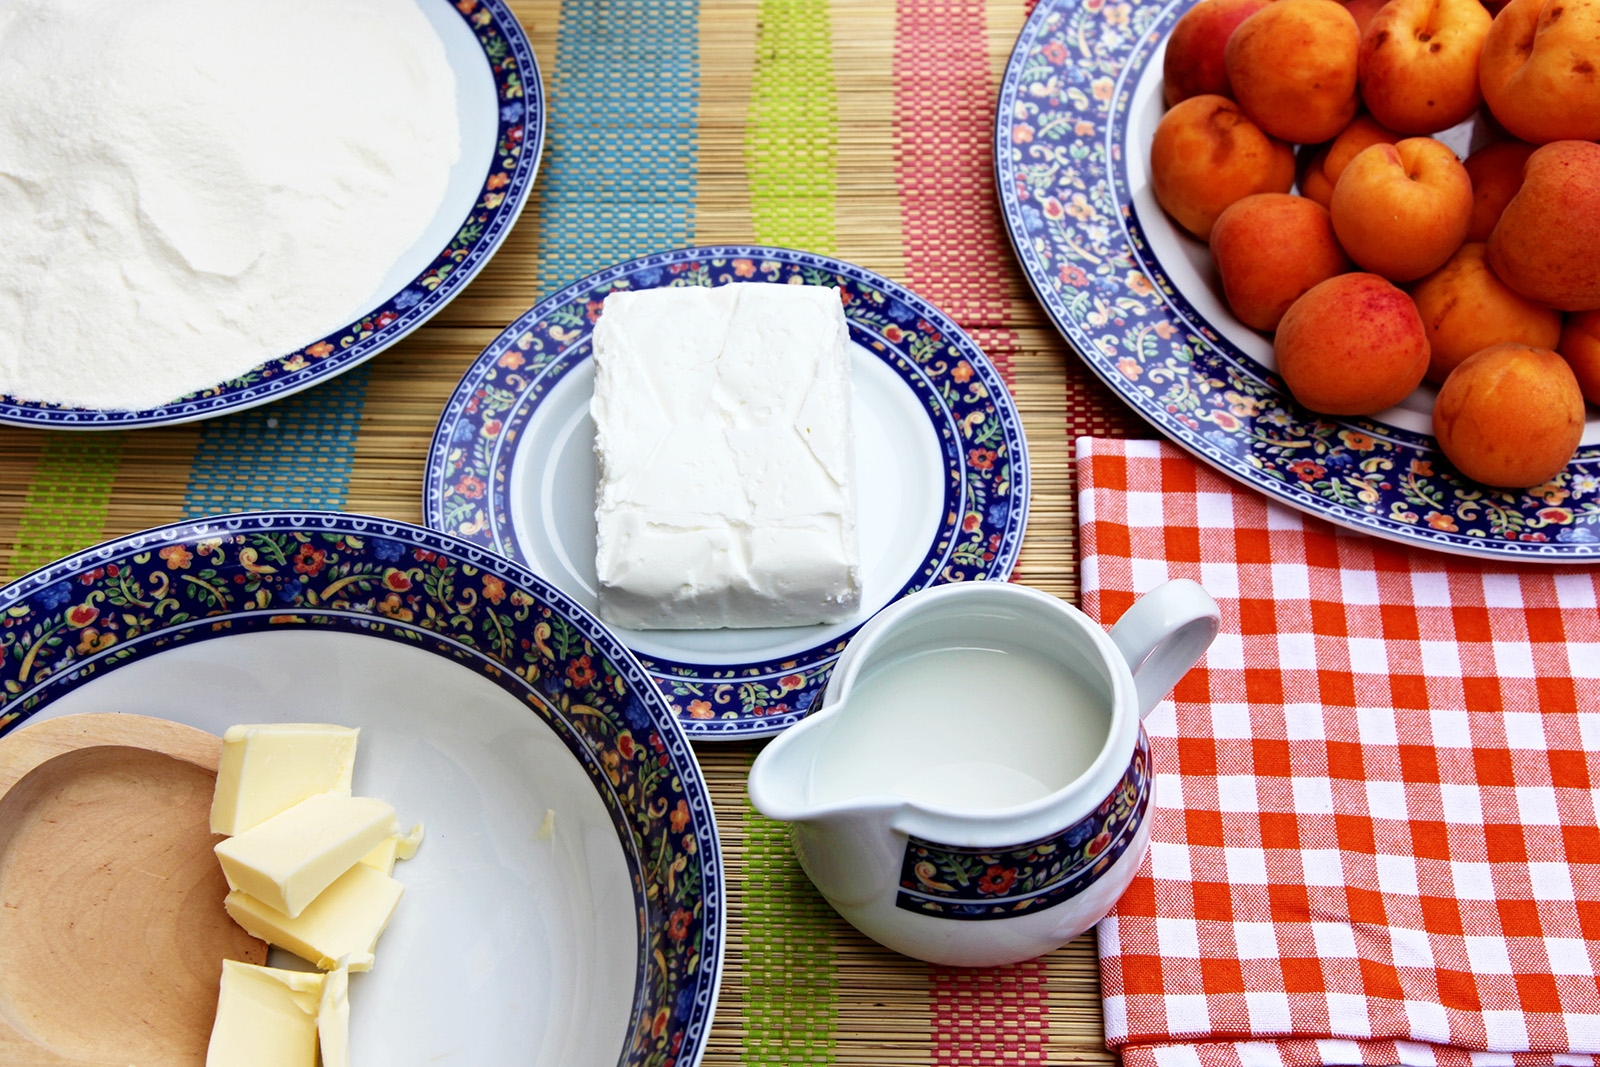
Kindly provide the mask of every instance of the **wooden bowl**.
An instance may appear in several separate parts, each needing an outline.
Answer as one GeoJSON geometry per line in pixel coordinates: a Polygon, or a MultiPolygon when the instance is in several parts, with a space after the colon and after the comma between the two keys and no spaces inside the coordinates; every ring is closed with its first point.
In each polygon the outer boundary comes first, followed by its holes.
{"type": "Polygon", "coordinates": [[[209,831],[209,809],[222,746],[218,736],[161,719],[115,714],[84,714],[43,721],[0,738],[0,1064],[204,1064],[224,957],[263,964],[268,946],[245,933],[224,913],[225,881],[212,849],[221,838],[209,831]]]}

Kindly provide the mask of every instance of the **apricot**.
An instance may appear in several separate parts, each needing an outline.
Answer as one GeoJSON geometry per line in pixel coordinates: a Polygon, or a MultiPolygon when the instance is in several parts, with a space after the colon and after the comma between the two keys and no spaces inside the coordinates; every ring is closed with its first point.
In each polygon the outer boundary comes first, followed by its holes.
{"type": "Polygon", "coordinates": [[[1201,239],[1207,239],[1219,214],[1237,199],[1260,192],[1287,192],[1294,182],[1294,157],[1291,147],[1264,134],[1230,99],[1210,94],[1184,99],[1165,114],[1155,130],[1151,153],[1151,180],[1158,201],[1179,224],[1201,239]]]}
{"type": "Polygon", "coordinates": [[[1523,297],[1505,285],[1488,266],[1484,243],[1467,243],[1442,267],[1415,284],[1411,292],[1427,333],[1431,352],[1427,379],[1441,384],[1455,367],[1478,350],[1500,343],[1519,343],[1533,348],[1554,349],[1562,333],[1562,315],[1523,297]]]}
{"type": "Polygon", "coordinates": [[[1300,169],[1298,184],[1301,195],[1326,208],[1331,200],[1333,184],[1327,177],[1324,170],[1324,164],[1330,145],[1323,145],[1310,151],[1300,169]]]}
{"type": "Polygon", "coordinates": [[[1480,55],[1493,20],[1479,0],[1392,0],[1371,19],[1362,36],[1358,58],[1360,89],[1363,101],[1378,123],[1405,134],[1429,134],[1454,126],[1472,115],[1482,103],[1478,74],[1480,55]]]}
{"type": "Polygon", "coordinates": [[[1433,411],[1433,429],[1441,450],[1465,476],[1491,486],[1522,488],[1537,486],[1549,481],[1568,464],[1580,443],[1585,421],[1584,402],[1576,378],[1565,360],[1554,351],[1515,344],[1500,344],[1476,352],[1454,369],[1440,390],[1433,411]]]}
{"type": "Polygon", "coordinates": [[[1600,140],[1600,0],[1511,0],[1494,20],[1483,47],[1479,71],[1481,92],[1493,115],[1513,137],[1540,145],[1561,140],[1600,140]]]}
{"type": "Polygon", "coordinates": [[[1201,95],[1232,96],[1224,59],[1225,47],[1235,28],[1246,18],[1265,5],[1270,0],[1201,0],[1177,21],[1168,38],[1163,68],[1165,101],[1169,107],[1189,97],[1201,95]]]}
{"type": "Polygon", "coordinates": [[[1273,342],[1277,369],[1297,401],[1314,411],[1334,415],[1369,415],[1393,406],[1413,391],[1421,381],[1429,363],[1429,347],[1424,327],[1415,305],[1404,292],[1376,274],[1348,272],[1319,283],[1299,298],[1284,314],[1273,342]]]}
{"type": "Polygon", "coordinates": [[[1374,144],[1393,144],[1403,139],[1401,135],[1381,124],[1370,115],[1360,114],[1333,140],[1322,165],[1326,176],[1331,183],[1336,183],[1351,160],[1366,148],[1374,144]]]}
{"type": "Polygon", "coordinates": [[[1591,403],[1600,405],[1600,309],[1568,316],[1558,344],[1558,351],[1567,361],[1573,372],[1583,395],[1591,403]]]}
{"type": "Polygon", "coordinates": [[[1412,281],[1442,266],[1463,243],[1472,209],[1471,182],[1464,168],[1447,146],[1430,138],[1408,138],[1393,145],[1377,143],[1361,151],[1345,168],[1335,185],[1330,208],[1334,228],[1347,253],[1358,265],[1393,281],[1412,281]]]}
{"type": "Polygon", "coordinates": [[[1519,141],[1498,141],[1485,146],[1469,156],[1464,164],[1473,185],[1473,209],[1467,236],[1468,241],[1486,241],[1507,204],[1522,184],[1524,163],[1536,147],[1519,141]]]}
{"type": "Polygon", "coordinates": [[[1335,0],[1276,0],[1242,21],[1226,45],[1225,58],[1230,85],[1243,110],[1269,135],[1297,143],[1315,143],[1331,139],[1349,124],[1357,108],[1357,53],[1360,37],[1353,15],[1335,0]]]}
{"type": "Polygon", "coordinates": [[[1271,193],[1251,195],[1235,202],[1222,213],[1211,232],[1210,246],[1230,308],[1241,321],[1258,330],[1273,331],[1290,305],[1314,285],[1350,269],[1350,264],[1334,234],[1326,209],[1303,197],[1271,193]]]}
{"type": "Polygon", "coordinates": [[[1388,0],[1342,0],[1345,7],[1355,18],[1359,32],[1364,32],[1367,26],[1375,15],[1384,7],[1388,0]]]}
{"type": "Polygon", "coordinates": [[[1559,141],[1539,147],[1526,161],[1522,185],[1508,202],[1488,240],[1489,261],[1500,278],[1513,289],[1531,299],[1568,312],[1600,308],[1600,154],[1600,145],[1584,141],[1559,141]]]}

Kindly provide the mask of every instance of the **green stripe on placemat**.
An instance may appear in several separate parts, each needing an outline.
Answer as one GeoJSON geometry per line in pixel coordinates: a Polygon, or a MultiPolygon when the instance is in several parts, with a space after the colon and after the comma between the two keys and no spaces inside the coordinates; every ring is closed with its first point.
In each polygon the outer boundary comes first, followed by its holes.
{"type": "MultiPolygon", "coordinates": [[[[756,45],[756,62],[745,142],[755,241],[828,254],[834,252],[837,122],[828,0],[762,0],[756,45]]],[[[829,1064],[834,1061],[839,997],[835,932],[838,919],[798,865],[784,826],[745,810],[747,907],[744,1060],[754,1064],[829,1064]]]]}
{"type": "Polygon", "coordinates": [[[124,433],[55,432],[47,435],[27,491],[18,526],[10,570],[18,576],[101,540],[124,443],[124,433]]]}
{"type": "Polygon", "coordinates": [[[263,509],[341,509],[346,498],[364,404],[369,364],[279,402],[204,423],[193,461],[183,508],[186,517],[263,509]]]}
{"type": "Polygon", "coordinates": [[[746,969],[744,1061],[753,1064],[829,1064],[834,1061],[835,1033],[838,1018],[836,960],[833,931],[837,918],[798,865],[785,826],[747,810],[745,858],[746,896],[746,969]]]}
{"type": "Polygon", "coordinates": [[[752,215],[757,240],[830,255],[835,247],[835,171],[837,155],[837,111],[829,7],[826,0],[762,0],[756,50],[756,65],[746,140],[752,215]]]}

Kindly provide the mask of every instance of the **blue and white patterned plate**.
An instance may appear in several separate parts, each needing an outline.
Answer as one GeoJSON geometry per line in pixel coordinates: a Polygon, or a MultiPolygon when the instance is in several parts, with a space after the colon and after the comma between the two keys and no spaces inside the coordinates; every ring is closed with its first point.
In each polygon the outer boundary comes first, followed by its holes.
{"type": "Polygon", "coordinates": [[[354,789],[392,801],[403,819],[427,824],[423,849],[395,872],[407,894],[378,949],[379,962],[352,997],[353,1046],[362,1062],[693,1067],[704,1051],[720,978],[726,912],[720,852],[709,796],[693,753],[651,677],[605,627],[563,594],[499,554],[415,526],[324,512],[275,512],[202,519],[141,532],[52,564],[0,590],[0,736],[36,717],[96,711],[156,715],[219,733],[237,721],[332,721],[362,727],[354,789]]]}
{"type": "Polygon", "coordinates": [[[593,425],[587,412],[594,378],[588,340],[605,295],[615,289],[770,282],[839,286],[854,346],[852,366],[864,590],[858,618],[834,626],[702,631],[617,631],[657,680],[690,737],[733,740],[775,733],[803,717],[821,694],[836,659],[853,632],[882,606],[933,583],[1006,579],[1015,561],[1026,521],[1029,470],[1022,425],[1005,385],[992,364],[954,322],[922,299],[874,273],[827,257],[770,247],[726,246],[685,249],[644,257],[596,273],[542,301],[500,335],[469,370],[446,407],[432,444],[425,479],[424,514],[429,525],[513,557],[592,610],[596,608],[593,425]]]}
{"type": "Polygon", "coordinates": [[[1585,564],[1600,560],[1600,420],[1592,412],[1579,454],[1561,475],[1528,492],[1488,489],[1457,474],[1438,449],[1429,426],[1434,391],[1426,386],[1397,408],[1368,419],[1318,416],[1295,404],[1272,369],[1271,342],[1236,321],[1214,291],[1206,246],[1178,231],[1155,202],[1147,176],[1150,139],[1161,114],[1161,70],[1166,34],[1195,0],[1133,4],[1116,0],[1041,0],[1023,29],[1007,67],[997,111],[995,148],[999,196],[1011,241],[1036,293],[1055,324],[1099,376],[1153,425],[1201,459],[1283,503],[1335,523],[1405,543],[1483,558],[1585,564]]]}
{"type": "Polygon", "coordinates": [[[245,375],[149,410],[109,411],[55,406],[0,396],[0,423],[61,429],[110,430],[183,423],[220,416],[278,400],[321,383],[369,359],[407,336],[458,295],[490,259],[516,222],[534,182],[545,136],[545,99],[533,48],[505,0],[416,0],[439,36],[456,77],[462,151],[434,220],[417,243],[392,268],[382,287],[387,293],[354,322],[298,350],[260,365],[245,375]]]}

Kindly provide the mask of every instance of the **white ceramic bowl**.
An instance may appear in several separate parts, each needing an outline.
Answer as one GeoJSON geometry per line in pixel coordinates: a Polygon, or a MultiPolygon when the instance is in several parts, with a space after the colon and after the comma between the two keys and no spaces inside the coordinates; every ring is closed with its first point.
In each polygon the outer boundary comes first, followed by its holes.
{"type": "Polygon", "coordinates": [[[354,789],[393,802],[403,822],[427,824],[419,855],[395,869],[407,890],[371,973],[351,978],[354,1063],[595,1065],[698,1062],[709,1029],[720,972],[724,918],[720,855],[709,799],[691,750],[657,689],[630,654],[591,616],[517,565],[457,540],[406,525],[325,513],[270,513],[194,521],[134,535],[38,570],[0,591],[0,732],[37,717],[117,711],[172,719],[216,733],[238,722],[327,721],[362,727],[354,789]],[[540,834],[547,811],[554,811],[553,832],[540,834]]]}

